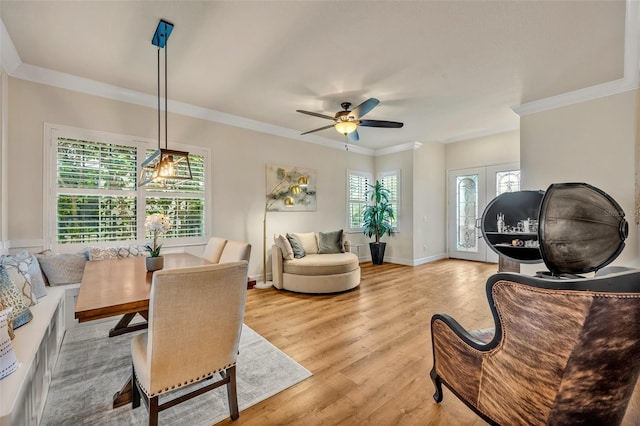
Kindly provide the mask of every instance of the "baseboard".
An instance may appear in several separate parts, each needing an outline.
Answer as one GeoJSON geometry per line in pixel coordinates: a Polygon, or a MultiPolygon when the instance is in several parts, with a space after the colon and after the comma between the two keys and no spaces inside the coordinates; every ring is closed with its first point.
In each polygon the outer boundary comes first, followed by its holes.
{"type": "MultiPolygon", "coordinates": [[[[384,258],[384,262],[409,266],[416,266],[436,261],[448,257],[444,252],[439,254],[435,255],[418,259],[409,260],[385,256],[384,258]]],[[[369,256],[367,257],[360,257],[359,260],[360,263],[369,262],[371,261],[371,257],[369,256]]]]}
{"type": "Polygon", "coordinates": [[[418,259],[414,259],[413,264],[413,266],[416,266],[428,263],[447,258],[447,257],[446,253],[441,253],[439,254],[422,258],[418,259]]]}

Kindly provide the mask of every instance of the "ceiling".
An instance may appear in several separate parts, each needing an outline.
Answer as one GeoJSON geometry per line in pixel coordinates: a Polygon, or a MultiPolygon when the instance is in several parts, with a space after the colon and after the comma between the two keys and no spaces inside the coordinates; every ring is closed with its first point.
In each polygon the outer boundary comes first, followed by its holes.
{"type": "MultiPolygon", "coordinates": [[[[161,17],[176,25],[168,43],[169,99],[300,132],[332,124],[325,119],[295,113],[297,108],[333,115],[345,100],[356,105],[372,96],[382,101],[365,118],[405,122],[403,129],[359,128],[361,146],[375,150],[412,142],[447,142],[519,128],[519,119],[511,107],[624,77],[625,1],[262,1],[0,1],[0,15],[22,63],[156,96],[156,49],[150,41],[161,17]]],[[[331,128],[299,139],[318,137],[344,142],[345,137],[331,128]]]]}

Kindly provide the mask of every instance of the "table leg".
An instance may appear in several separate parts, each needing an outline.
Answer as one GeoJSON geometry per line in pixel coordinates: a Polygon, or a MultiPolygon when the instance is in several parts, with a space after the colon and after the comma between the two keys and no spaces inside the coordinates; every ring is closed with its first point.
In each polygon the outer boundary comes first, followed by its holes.
{"type": "Polygon", "coordinates": [[[132,402],[132,398],[133,376],[130,376],[127,382],[123,386],[120,391],[115,393],[113,399],[113,407],[114,409],[128,404],[132,402]]]}
{"type": "MultiPolygon", "coordinates": [[[[142,323],[131,326],[129,324],[137,313],[129,313],[124,315],[116,325],[109,332],[109,337],[112,337],[131,332],[148,328],[148,323],[142,323]]],[[[139,312],[142,317],[146,319],[148,318],[148,311],[139,312]]]]}

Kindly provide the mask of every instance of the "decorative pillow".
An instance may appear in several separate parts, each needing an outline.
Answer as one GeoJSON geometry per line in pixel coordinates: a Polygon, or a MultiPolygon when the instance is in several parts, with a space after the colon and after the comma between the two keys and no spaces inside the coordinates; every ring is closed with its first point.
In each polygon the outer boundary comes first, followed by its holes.
{"type": "Polygon", "coordinates": [[[4,307],[9,307],[13,308],[10,318],[14,330],[31,321],[33,316],[27,304],[17,288],[10,278],[4,265],[0,265],[0,301],[4,307]]]}
{"type": "Polygon", "coordinates": [[[296,236],[291,234],[287,234],[286,236],[291,245],[294,257],[295,258],[300,258],[305,257],[306,253],[300,241],[296,236]]]}
{"type": "MultiPolygon", "coordinates": [[[[8,334],[11,340],[12,340],[16,337],[15,336],[13,328],[12,323],[11,321],[7,321],[8,334]]],[[[0,300],[0,311],[4,311],[5,310],[9,311],[10,314],[12,310],[13,309],[9,307],[5,308],[1,302],[0,300]]],[[[0,329],[1,327],[1,323],[2,321],[0,319],[0,329]]]]}
{"type": "Polygon", "coordinates": [[[337,253],[344,253],[343,240],[343,229],[338,231],[328,232],[327,233],[319,232],[318,237],[318,253],[322,254],[337,253]]]}
{"type": "Polygon", "coordinates": [[[132,245],[134,246],[124,246],[116,248],[118,258],[123,258],[137,256],[143,256],[148,255],[148,250],[143,246],[132,245]]]}
{"type": "Polygon", "coordinates": [[[96,260],[100,260],[117,259],[118,257],[118,248],[107,248],[103,249],[98,247],[89,247],[88,255],[89,254],[88,260],[92,261],[96,260]]]}
{"type": "Polygon", "coordinates": [[[28,270],[31,276],[31,280],[33,288],[35,294],[38,299],[43,297],[47,295],[47,293],[43,274],[38,261],[35,255],[31,253],[31,260],[28,267],[28,270]]]}
{"type": "Polygon", "coordinates": [[[44,283],[38,262],[35,256],[25,251],[12,255],[0,256],[0,265],[4,265],[7,269],[10,278],[23,295],[29,306],[35,305],[40,297],[46,296],[47,292],[44,287],[44,283]]]}
{"type": "Polygon", "coordinates": [[[0,311],[0,379],[12,373],[18,369],[18,363],[12,347],[12,343],[8,331],[9,318],[13,309],[10,308],[0,311]]]}
{"type": "Polygon", "coordinates": [[[310,232],[308,233],[293,233],[294,237],[295,235],[301,243],[304,249],[306,254],[318,254],[318,244],[316,234],[315,232],[310,232]]]}
{"type": "Polygon", "coordinates": [[[286,236],[280,235],[274,235],[274,241],[276,245],[280,248],[283,254],[283,259],[290,260],[294,258],[294,255],[292,247],[289,241],[286,236]]]}
{"type": "Polygon", "coordinates": [[[36,255],[42,269],[50,286],[78,283],[82,282],[82,277],[87,259],[82,254],[76,254],[66,253],[64,254],[40,254],[36,255]]]}

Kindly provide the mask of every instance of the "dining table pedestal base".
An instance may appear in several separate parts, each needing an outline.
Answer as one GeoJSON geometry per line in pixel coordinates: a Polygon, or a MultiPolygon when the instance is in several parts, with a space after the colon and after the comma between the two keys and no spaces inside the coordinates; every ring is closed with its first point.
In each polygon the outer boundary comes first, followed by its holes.
{"type": "Polygon", "coordinates": [[[109,332],[109,337],[112,337],[135,331],[146,329],[149,327],[147,321],[130,325],[130,322],[134,319],[135,315],[139,313],[146,321],[148,317],[148,311],[143,311],[139,312],[130,313],[125,314],[119,321],[109,332]]]}

